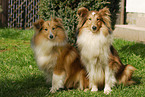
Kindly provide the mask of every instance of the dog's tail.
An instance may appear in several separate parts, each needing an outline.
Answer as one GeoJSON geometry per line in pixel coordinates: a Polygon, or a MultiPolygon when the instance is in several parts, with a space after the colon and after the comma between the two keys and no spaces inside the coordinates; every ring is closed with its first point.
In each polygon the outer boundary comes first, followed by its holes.
{"type": "Polygon", "coordinates": [[[123,83],[125,85],[129,85],[135,83],[135,82],[131,80],[133,72],[137,69],[131,65],[127,64],[129,65],[124,65],[121,61],[121,60],[117,52],[113,46],[111,44],[110,48],[110,52],[111,51],[109,64],[110,68],[112,68],[113,71],[115,71],[115,75],[117,80],[119,84],[123,83]]]}
{"type": "Polygon", "coordinates": [[[136,82],[132,80],[132,76],[133,72],[137,69],[131,65],[127,64],[129,65],[123,65],[124,68],[122,72],[119,76],[118,78],[118,82],[119,84],[123,83],[125,85],[130,85],[135,83],[136,82]]]}

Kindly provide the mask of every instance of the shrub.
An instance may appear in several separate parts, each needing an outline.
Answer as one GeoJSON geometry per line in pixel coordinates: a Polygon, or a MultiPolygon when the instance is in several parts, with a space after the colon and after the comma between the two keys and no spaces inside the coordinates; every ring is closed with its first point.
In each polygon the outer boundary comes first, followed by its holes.
{"type": "Polygon", "coordinates": [[[101,8],[108,6],[106,7],[110,8],[112,24],[112,27],[113,29],[116,21],[116,13],[118,12],[119,8],[119,4],[120,0],[41,0],[40,3],[40,8],[39,6],[40,10],[39,12],[40,18],[41,18],[45,20],[48,20],[52,17],[50,16],[55,17],[57,17],[62,18],[64,25],[68,35],[68,39],[70,43],[74,43],[75,41],[75,32],[77,24],[77,13],[76,15],[78,8],[83,7],[85,7],[89,9],[90,10],[96,10],[103,9],[101,8]]]}

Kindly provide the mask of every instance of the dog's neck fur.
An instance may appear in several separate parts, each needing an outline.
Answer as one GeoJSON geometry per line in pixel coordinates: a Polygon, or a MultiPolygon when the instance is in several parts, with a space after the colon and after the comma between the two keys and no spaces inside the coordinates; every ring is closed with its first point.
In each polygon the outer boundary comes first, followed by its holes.
{"type": "MultiPolygon", "coordinates": [[[[85,52],[88,54],[84,56],[89,56],[90,54],[90,58],[92,55],[96,56],[95,52],[96,53],[98,52],[97,56],[98,54],[99,56],[100,51],[101,53],[103,49],[107,49],[108,52],[110,46],[112,43],[112,35],[104,36],[103,31],[105,29],[101,29],[98,33],[92,33],[89,29],[85,28],[82,28],[81,31],[81,36],[80,34],[77,41],[79,48],[87,49],[88,50],[86,51],[90,50],[89,54],[88,52],[85,52]]],[[[82,49],[81,51],[83,51],[82,49]]]]}
{"type": "Polygon", "coordinates": [[[37,45],[34,50],[35,50],[35,53],[41,55],[50,55],[48,54],[57,52],[57,48],[58,49],[65,46],[66,44],[67,46],[67,42],[65,39],[63,42],[59,43],[55,42],[57,43],[55,43],[51,41],[50,41],[46,40],[48,41],[42,40],[43,41],[42,44],[37,45]]]}

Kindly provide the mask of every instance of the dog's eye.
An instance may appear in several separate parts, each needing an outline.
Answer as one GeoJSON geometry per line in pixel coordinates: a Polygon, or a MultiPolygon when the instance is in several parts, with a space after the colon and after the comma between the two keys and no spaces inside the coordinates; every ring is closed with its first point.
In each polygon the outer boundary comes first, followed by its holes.
{"type": "Polygon", "coordinates": [[[46,32],[48,29],[45,29],[46,32]]]}
{"type": "Polygon", "coordinates": [[[88,19],[91,20],[91,18],[88,19]]]}
{"type": "Polygon", "coordinates": [[[55,30],[55,28],[52,28],[52,30],[55,30]]]}
{"type": "Polygon", "coordinates": [[[97,18],[97,22],[99,20],[101,20],[97,18]]]}

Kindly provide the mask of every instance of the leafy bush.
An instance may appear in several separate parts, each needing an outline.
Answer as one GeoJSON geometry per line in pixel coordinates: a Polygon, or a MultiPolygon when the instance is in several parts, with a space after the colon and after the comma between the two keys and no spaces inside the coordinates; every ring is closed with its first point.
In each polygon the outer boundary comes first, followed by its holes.
{"type": "Polygon", "coordinates": [[[75,38],[76,38],[74,34],[75,34],[75,32],[77,24],[77,13],[76,15],[78,8],[83,7],[85,7],[89,9],[90,10],[98,10],[103,8],[107,6],[109,8],[110,8],[112,23],[112,27],[113,29],[116,21],[116,13],[118,12],[119,8],[119,4],[120,0],[41,0],[40,3],[40,8],[39,6],[40,10],[39,12],[40,18],[41,18],[45,20],[48,20],[52,17],[50,16],[55,17],[57,17],[62,18],[65,28],[68,34],[68,39],[70,43],[74,43],[75,42],[75,38]]]}

